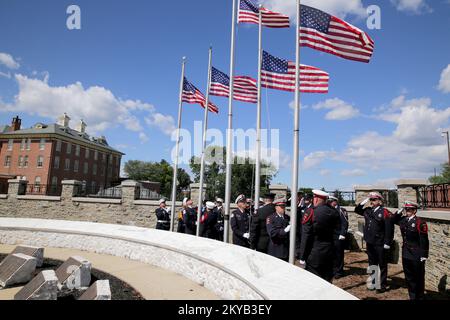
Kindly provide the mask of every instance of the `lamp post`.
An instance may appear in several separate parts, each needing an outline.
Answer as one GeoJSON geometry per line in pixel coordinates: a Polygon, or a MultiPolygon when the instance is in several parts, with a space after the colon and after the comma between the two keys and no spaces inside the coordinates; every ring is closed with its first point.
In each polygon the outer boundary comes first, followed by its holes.
{"type": "Polygon", "coordinates": [[[442,137],[445,137],[446,135],[447,139],[448,155],[449,159],[449,166],[450,164],[450,140],[449,131],[446,131],[442,132],[442,137]]]}

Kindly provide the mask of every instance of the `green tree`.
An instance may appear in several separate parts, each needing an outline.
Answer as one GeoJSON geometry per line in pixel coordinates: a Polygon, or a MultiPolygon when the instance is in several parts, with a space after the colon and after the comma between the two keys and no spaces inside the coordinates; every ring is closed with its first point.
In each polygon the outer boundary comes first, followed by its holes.
{"type": "Polygon", "coordinates": [[[440,175],[431,177],[430,176],[429,181],[433,184],[438,184],[449,183],[450,181],[450,165],[446,163],[442,165],[440,175]]]}
{"type": "MultiPolygon", "coordinates": [[[[225,193],[226,177],[226,165],[224,159],[226,159],[226,147],[209,146],[205,153],[205,182],[208,186],[205,198],[213,200],[217,197],[224,197],[225,193]]],[[[235,157],[232,167],[232,185],[231,196],[233,201],[239,194],[244,194],[248,197],[254,195],[254,174],[255,166],[249,158],[235,157]]],[[[261,195],[268,191],[268,187],[273,178],[276,174],[275,168],[270,164],[262,162],[261,167],[263,172],[269,173],[261,178],[261,195]]],[[[194,181],[198,183],[200,179],[200,158],[196,157],[192,157],[190,161],[190,166],[194,177],[194,181]]]]}
{"type": "MultiPolygon", "coordinates": [[[[128,177],[130,179],[138,181],[146,181],[159,182],[161,185],[161,195],[170,199],[173,179],[173,167],[165,160],[161,160],[161,162],[146,162],[135,160],[131,160],[125,163],[124,170],[128,177]]],[[[181,199],[181,191],[189,186],[191,182],[191,179],[188,173],[183,169],[179,168],[177,176],[178,181],[177,190],[177,198],[181,199]]]]}

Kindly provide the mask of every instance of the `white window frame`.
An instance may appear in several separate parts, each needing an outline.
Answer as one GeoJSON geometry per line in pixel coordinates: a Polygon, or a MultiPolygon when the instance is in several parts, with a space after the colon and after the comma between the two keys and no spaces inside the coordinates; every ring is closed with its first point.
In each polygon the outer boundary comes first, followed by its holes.
{"type": "Polygon", "coordinates": [[[77,173],[79,172],[79,160],[74,160],[74,172],[77,173]]]}
{"type": "Polygon", "coordinates": [[[44,156],[40,155],[39,155],[37,159],[37,168],[43,168],[44,166],[44,156]],[[43,161],[40,161],[41,160],[43,161]]]}
{"type": "Polygon", "coordinates": [[[40,139],[39,148],[40,151],[45,150],[46,139],[45,138],[41,138],[43,139],[40,139]]]}

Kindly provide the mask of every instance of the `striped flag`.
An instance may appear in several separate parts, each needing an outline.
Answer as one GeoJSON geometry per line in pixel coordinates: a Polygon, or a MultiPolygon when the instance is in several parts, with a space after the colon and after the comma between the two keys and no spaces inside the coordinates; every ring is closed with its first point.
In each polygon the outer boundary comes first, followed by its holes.
{"type": "MultiPolygon", "coordinates": [[[[261,79],[261,86],[267,88],[292,92],[295,92],[295,82],[296,68],[295,63],[275,57],[263,50],[263,57],[261,79]]],[[[329,87],[329,74],[317,68],[304,65],[300,65],[300,91],[306,93],[328,93],[329,87]]]]}
{"type": "MultiPolygon", "coordinates": [[[[204,109],[206,105],[206,99],[204,95],[193,85],[185,78],[184,79],[182,97],[182,101],[187,103],[194,104],[200,104],[204,109]]],[[[209,111],[218,114],[219,110],[217,106],[210,102],[208,108],[209,111]]]]}
{"type": "Polygon", "coordinates": [[[352,25],[336,17],[314,8],[302,4],[301,9],[300,45],[309,47],[314,49],[332,54],[346,59],[369,63],[373,54],[374,48],[374,42],[367,33],[352,25]]]}
{"type": "MultiPolygon", "coordinates": [[[[239,12],[238,17],[238,23],[248,23],[259,24],[259,6],[253,2],[255,0],[240,0],[239,12]]],[[[273,12],[264,8],[261,8],[262,14],[262,25],[267,27],[274,28],[290,28],[290,21],[288,16],[279,13],[273,12]]]]}
{"type": "MultiPolygon", "coordinates": [[[[243,101],[241,102],[257,103],[257,81],[250,77],[240,76],[236,76],[234,82],[234,100],[243,101]]],[[[228,75],[224,73],[213,67],[212,70],[211,79],[210,94],[216,96],[229,97],[230,80],[228,75]]]]}

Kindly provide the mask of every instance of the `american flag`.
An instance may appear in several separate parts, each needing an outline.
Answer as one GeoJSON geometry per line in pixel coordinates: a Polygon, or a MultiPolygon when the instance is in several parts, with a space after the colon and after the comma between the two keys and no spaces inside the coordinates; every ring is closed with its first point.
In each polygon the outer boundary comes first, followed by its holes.
{"type": "MultiPolygon", "coordinates": [[[[295,92],[295,82],[296,68],[295,63],[275,57],[263,50],[262,74],[261,75],[262,79],[261,84],[262,87],[293,92],[295,92]]],[[[300,91],[307,93],[327,93],[329,88],[329,74],[317,68],[300,64],[300,91]]]]}
{"type": "MultiPolygon", "coordinates": [[[[185,78],[184,79],[182,97],[182,101],[187,103],[196,104],[200,104],[204,109],[206,105],[206,99],[204,95],[193,85],[185,78]]],[[[219,110],[217,106],[210,102],[208,108],[209,111],[218,114],[219,110]]]]}
{"type": "Polygon", "coordinates": [[[326,52],[346,59],[369,63],[373,54],[374,48],[374,42],[367,33],[348,23],[336,17],[314,8],[302,4],[301,9],[300,45],[310,47],[317,50],[326,52]]]}
{"type": "MultiPolygon", "coordinates": [[[[243,101],[241,102],[257,103],[257,81],[250,77],[240,76],[236,76],[234,82],[234,100],[243,101]]],[[[228,75],[224,73],[213,67],[212,69],[211,80],[210,94],[216,96],[229,97],[230,89],[230,80],[228,75]]]]}
{"type": "MultiPolygon", "coordinates": [[[[248,23],[259,24],[259,5],[255,4],[253,0],[240,0],[239,12],[238,17],[238,23],[248,23]]],[[[274,28],[290,28],[290,21],[288,16],[279,13],[273,12],[264,8],[261,8],[262,14],[262,25],[267,27],[274,28]]]]}

